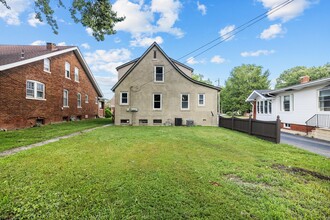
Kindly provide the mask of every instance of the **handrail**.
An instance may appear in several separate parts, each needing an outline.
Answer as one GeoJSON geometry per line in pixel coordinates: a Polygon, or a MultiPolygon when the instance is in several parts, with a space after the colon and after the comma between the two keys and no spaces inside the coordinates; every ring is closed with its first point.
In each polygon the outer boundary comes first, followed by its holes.
{"type": "Polygon", "coordinates": [[[310,126],[328,128],[330,127],[330,115],[328,114],[315,114],[305,122],[306,124],[306,125],[310,126]]]}

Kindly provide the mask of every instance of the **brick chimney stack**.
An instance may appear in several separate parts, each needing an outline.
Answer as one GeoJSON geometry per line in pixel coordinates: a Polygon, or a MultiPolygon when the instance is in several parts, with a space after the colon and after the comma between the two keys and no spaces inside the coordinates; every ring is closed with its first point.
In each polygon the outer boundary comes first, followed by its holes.
{"type": "Polygon", "coordinates": [[[47,42],[46,45],[47,50],[53,51],[58,50],[58,49],[54,43],[47,42]]]}
{"type": "Polygon", "coordinates": [[[300,82],[301,84],[306,83],[310,81],[310,77],[307,75],[300,77],[300,82]]]}

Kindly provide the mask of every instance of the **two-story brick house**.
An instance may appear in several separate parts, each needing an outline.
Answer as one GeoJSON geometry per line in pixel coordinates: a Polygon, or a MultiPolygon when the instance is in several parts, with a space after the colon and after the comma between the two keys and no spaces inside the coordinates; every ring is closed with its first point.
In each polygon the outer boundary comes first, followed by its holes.
{"type": "Polygon", "coordinates": [[[0,129],[12,129],[28,127],[38,124],[47,124],[53,122],[91,118],[97,117],[99,109],[99,97],[103,96],[99,87],[88,66],[78,48],[73,46],[57,46],[48,42],[46,46],[40,46],[4,45],[0,45],[0,129]]]}
{"type": "Polygon", "coordinates": [[[217,125],[217,96],[220,88],[215,86],[203,83],[192,79],[193,69],[171,58],[161,49],[157,43],[153,43],[144,53],[142,56],[129,62],[117,67],[118,75],[118,81],[112,88],[115,94],[115,125],[123,124],[136,125],[157,125],[170,124],[185,125],[192,122],[196,125],[206,125],[213,126],[217,125]]]}

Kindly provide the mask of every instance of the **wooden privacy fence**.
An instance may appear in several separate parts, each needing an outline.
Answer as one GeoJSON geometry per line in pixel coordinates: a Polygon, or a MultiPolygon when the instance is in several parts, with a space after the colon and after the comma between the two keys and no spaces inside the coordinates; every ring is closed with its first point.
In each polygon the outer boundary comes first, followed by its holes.
{"type": "Polygon", "coordinates": [[[219,116],[219,127],[222,127],[242,132],[246,133],[250,135],[256,136],[262,139],[277,143],[280,143],[280,134],[281,122],[278,115],[276,121],[262,121],[253,119],[252,120],[251,115],[249,119],[242,119],[233,117],[231,118],[227,118],[219,116]]]}

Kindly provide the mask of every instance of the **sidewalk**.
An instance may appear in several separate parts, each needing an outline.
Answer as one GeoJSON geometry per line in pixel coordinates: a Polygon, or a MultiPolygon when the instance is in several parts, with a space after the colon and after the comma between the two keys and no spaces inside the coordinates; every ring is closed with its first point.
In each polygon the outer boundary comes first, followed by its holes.
{"type": "Polygon", "coordinates": [[[92,128],[77,132],[67,135],[59,137],[53,138],[52,139],[40,142],[25,146],[23,146],[11,149],[1,152],[0,153],[0,157],[3,157],[12,155],[17,153],[23,151],[37,147],[38,147],[51,143],[59,141],[63,139],[65,139],[76,136],[93,131],[97,129],[106,127],[114,125],[112,124],[108,124],[98,127],[92,128]]]}

